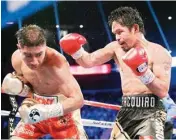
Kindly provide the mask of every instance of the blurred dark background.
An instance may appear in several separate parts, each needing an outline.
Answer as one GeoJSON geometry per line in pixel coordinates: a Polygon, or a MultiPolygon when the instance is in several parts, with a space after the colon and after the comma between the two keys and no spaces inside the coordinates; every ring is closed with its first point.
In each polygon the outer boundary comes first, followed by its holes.
{"type": "MultiPolygon", "coordinates": [[[[56,1],[58,2],[52,1],[24,1],[20,3],[20,1],[1,1],[1,74],[1,82],[6,74],[13,71],[11,64],[11,55],[16,49],[16,43],[15,32],[23,26],[31,24],[36,24],[46,29],[48,40],[48,45],[62,53],[58,43],[60,38],[68,33],[75,32],[81,34],[87,38],[90,47],[84,48],[88,51],[91,52],[103,47],[108,43],[115,39],[107,23],[107,18],[111,11],[121,6],[131,6],[138,9],[143,17],[146,31],[146,38],[151,41],[161,44],[170,52],[173,58],[173,62],[171,84],[169,94],[176,102],[176,14],[176,2],[174,1],[125,1],[113,1],[109,2],[105,1],[56,1]]],[[[116,104],[120,104],[122,95],[121,88],[120,77],[113,60],[108,62],[106,62],[112,66],[112,71],[110,74],[94,75],[89,75],[75,76],[82,89],[85,99],[102,102],[116,104]]],[[[84,106],[82,109],[82,117],[88,119],[93,119],[109,121],[113,122],[116,116],[117,112],[115,111],[84,106]]],[[[90,139],[99,139],[108,138],[110,133],[110,129],[97,128],[93,127],[85,127],[87,133],[90,139]]],[[[1,97],[1,110],[10,110],[11,108],[9,101],[8,95],[3,94],[1,97]]],[[[7,138],[7,117],[1,117],[2,121],[1,126],[1,131],[2,138],[7,138]]],[[[71,65],[77,65],[73,59],[69,55],[64,54],[71,65]]],[[[17,97],[19,103],[23,98],[17,97]]],[[[176,133],[172,136],[176,138],[176,133]]]]}

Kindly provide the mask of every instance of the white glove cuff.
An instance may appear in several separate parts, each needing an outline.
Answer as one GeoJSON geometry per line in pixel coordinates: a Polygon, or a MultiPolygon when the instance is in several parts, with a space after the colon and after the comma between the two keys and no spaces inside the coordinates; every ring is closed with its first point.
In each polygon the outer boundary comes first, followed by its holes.
{"type": "Polygon", "coordinates": [[[19,96],[26,97],[30,91],[30,87],[25,84],[24,85],[22,90],[19,94],[19,96]]]}
{"type": "MultiPolygon", "coordinates": [[[[30,106],[29,110],[27,110],[28,108],[25,109],[24,112],[25,110],[27,112],[28,116],[29,117],[22,117],[24,118],[24,122],[26,123],[30,123],[31,124],[39,122],[44,120],[48,120],[47,119],[56,117],[63,116],[64,112],[63,109],[62,104],[58,103],[56,104],[46,105],[42,104],[38,104],[31,107],[30,106]]],[[[22,112],[24,111],[22,110],[20,110],[20,107],[19,109],[19,113],[20,111],[22,112]]]]}
{"type": "Polygon", "coordinates": [[[46,105],[48,110],[48,118],[50,118],[62,116],[64,115],[63,107],[61,103],[57,103],[57,104],[46,105]]]}
{"type": "Polygon", "coordinates": [[[84,52],[84,50],[82,46],[78,51],[71,55],[73,58],[74,59],[79,59],[81,56],[82,58],[82,56],[84,52]]]}
{"type": "Polygon", "coordinates": [[[139,75],[139,79],[140,79],[142,83],[146,85],[151,83],[155,78],[155,76],[151,70],[149,68],[145,73],[144,75],[140,76],[139,75]]]}

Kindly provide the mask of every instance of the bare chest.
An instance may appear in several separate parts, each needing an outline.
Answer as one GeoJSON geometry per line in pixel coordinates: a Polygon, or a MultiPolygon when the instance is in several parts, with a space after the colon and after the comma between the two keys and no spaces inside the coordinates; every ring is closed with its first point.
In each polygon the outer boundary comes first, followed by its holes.
{"type": "MultiPolygon", "coordinates": [[[[119,72],[121,77],[121,81],[123,93],[125,95],[129,95],[141,93],[150,93],[150,91],[144,84],[143,85],[139,79],[125,63],[123,62],[122,57],[122,56],[126,53],[122,51],[118,51],[118,53],[116,53],[115,61],[116,63],[119,67],[119,72]]],[[[149,62],[148,65],[149,63],[149,68],[152,69],[152,60],[150,56],[149,62]]]]}
{"type": "Polygon", "coordinates": [[[38,71],[32,71],[29,69],[25,67],[23,67],[23,70],[22,68],[24,78],[32,85],[34,91],[40,94],[50,94],[59,92],[58,88],[59,84],[58,80],[56,75],[49,71],[51,70],[47,69],[45,69],[38,71]]]}

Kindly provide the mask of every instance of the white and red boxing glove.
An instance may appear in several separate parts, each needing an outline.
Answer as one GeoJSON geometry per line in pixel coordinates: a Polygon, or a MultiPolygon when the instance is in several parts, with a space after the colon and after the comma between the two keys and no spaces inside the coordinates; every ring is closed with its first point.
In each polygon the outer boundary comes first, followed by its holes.
{"type": "Polygon", "coordinates": [[[29,93],[30,89],[27,85],[23,83],[20,79],[15,76],[15,74],[10,73],[6,75],[2,83],[2,88],[3,92],[4,92],[11,95],[17,95],[25,97],[29,93]]]}
{"type": "Polygon", "coordinates": [[[66,35],[60,40],[59,44],[60,42],[60,47],[62,48],[64,52],[70,55],[75,59],[76,59],[80,58],[83,54],[84,53],[84,49],[81,47],[85,44],[87,44],[87,40],[81,35],[76,33],[71,33],[66,35]]]}
{"type": "Polygon", "coordinates": [[[130,49],[122,58],[122,60],[126,63],[124,64],[128,65],[135,74],[136,75],[138,76],[142,83],[147,84],[151,83],[154,80],[155,76],[152,72],[148,67],[148,57],[146,52],[144,48],[142,47],[137,47],[130,49]]]}

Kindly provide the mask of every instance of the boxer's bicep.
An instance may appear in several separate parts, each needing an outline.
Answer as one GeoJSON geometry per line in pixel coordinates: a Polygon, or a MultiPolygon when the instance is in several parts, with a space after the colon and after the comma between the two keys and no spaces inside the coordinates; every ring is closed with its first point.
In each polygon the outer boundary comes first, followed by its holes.
{"type": "Polygon", "coordinates": [[[93,62],[94,62],[95,65],[99,65],[104,63],[112,59],[113,58],[115,53],[112,47],[111,46],[107,46],[94,52],[90,55],[90,59],[89,60],[93,62]]]}
{"type": "MultiPolygon", "coordinates": [[[[22,61],[20,57],[20,53],[19,50],[16,50],[12,55],[11,59],[12,67],[14,68],[15,72],[14,73],[18,78],[19,79],[25,84],[29,87],[32,88],[32,87],[24,77],[22,71],[21,72],[21,67],[22,61]]],[[[31,89],[28,91],[28,94],[26,94],[26,97],[32,97],[33,95],[32,91],[33,92],[31,89]]]]}
{"type": "Polygon", "coordinates": [[[21,59],[19,50],[17,50],[12,54],[11,61],[12,65],[15,71],[15,75],[22,81],[25,83],[27,83],[29,82],[25,79],[21,70],[22,60],[21,59]]]}
{"type": "Polygon", "coordinates": [[[68,97],[74,97],[74,98],[80,95],[81,95],[81,90],[79,86],[79,85],[76,80],[71,74],[71,73],[66,70],[65,69],[63,73],[59,73],[63,75],[60,75],[60,78],[62,82],[61,81],[60,90],[68,97]]]}
{"type": "Polygon", "coordinates": [[[171,71],[172,59],[169,53],[165,51],[161,50],[157,57],[154,59],[153,68],[153,72],[157,78],[158,78],[163,81],[168,85],[166,86],[169,86],[171,75],[171,71]]]}
{"type": "Polygon", "coordinates": [[[65,95],[68,98],[62,102],[62,103],[64,107],[64,112],[67,112],[72,111],[81,107],[82,107],[83,103],[83,97],[80,87],[78,83],[71,73],[70,70],[68,63],[66,62],[65,64],[61,64],[63,65],[58,69],[56,70],[59,82],[58,80],[59,84],[60,83],[58,88],[59,88],[61,94],[65,95]]]}
{"type": "Polygon", "coordinates": [[[114,49],[116,44],[117,45],[119,45],[114,43],[114,42],[112,43],[110,43],[103,48],[97,50],[91,53],[89,53],[85,52],[83,56],[80,59],[76,60],[77,63],[84,67],[92,67],[94,66],[103,64],[109,61],[114,58],[115,53],[114,49]]]}

